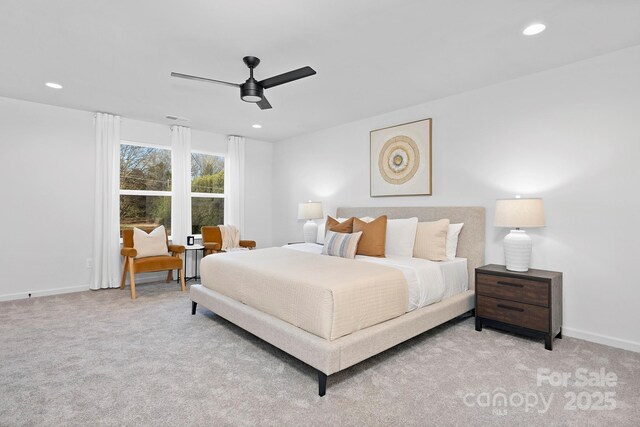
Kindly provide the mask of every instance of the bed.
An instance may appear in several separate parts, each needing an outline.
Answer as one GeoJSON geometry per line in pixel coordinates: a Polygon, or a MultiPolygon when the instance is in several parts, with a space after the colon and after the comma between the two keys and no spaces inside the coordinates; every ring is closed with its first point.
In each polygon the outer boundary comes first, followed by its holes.
{"type": "Polygon", "coordinates": [[[203,285],[191,285],[192,315],[200,304],[242,328],[317,369],[319,396],[326,395],[327,376],[342,370],[441,324],[473,310],[474,306],[474,270],[484,263],[485,210],[480,207],[424,207],[370,208],[338,208],[338,217],[375,217],[385,214],[390,218],[405,218],[416,217],[421,221],[433,221],[448,217],[452,223],[465,222],[458,240],[457,261],[431,267],[415,262],[402,263],[384,259],[371,262],[361,262],[317,255],[318,247],[269,248],[248,253],[229,254],[217,259],[206,256],[201,265],[203,285]],[[413,276],[434,274],[436,268],[443,279],[442,286],[432,286],[421,290],[412,285],[413,276]],[[461,265],[466,267],[465,285],[460,288],[461,265]],[[375,279],[365,281],[361,279],[364,273],[375,279]],[[431,304],[430,299],[440,301],[431,304]]]}

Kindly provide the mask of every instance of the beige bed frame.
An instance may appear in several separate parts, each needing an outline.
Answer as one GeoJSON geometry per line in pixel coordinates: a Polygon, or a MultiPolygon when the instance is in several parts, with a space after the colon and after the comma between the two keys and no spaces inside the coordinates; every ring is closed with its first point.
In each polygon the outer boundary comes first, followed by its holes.
{"type": "Polygon", "coordinates": [[[209,289],[201,285],[191,285],[192,315],[200,303],[227,320],[315,368],[318,372],[320,397],[325,395],[327,376],[342,370],[474,309],[475,268],[484,264],[485,228],[485,209],[481,207],[405,207],[393,208],[377,207],[373,208],[339,208],[337,212],[338,217],[388,215],[389,219],[418,217],[420,221],[432,221],[448,217],[454,223],[465,222],[459,238],[457,256],[467,258],[469,277],[469,290],[428,306],[413,311],[401,316],[361,330],[331,341],[321,338],[283,321],[209,289]]]}

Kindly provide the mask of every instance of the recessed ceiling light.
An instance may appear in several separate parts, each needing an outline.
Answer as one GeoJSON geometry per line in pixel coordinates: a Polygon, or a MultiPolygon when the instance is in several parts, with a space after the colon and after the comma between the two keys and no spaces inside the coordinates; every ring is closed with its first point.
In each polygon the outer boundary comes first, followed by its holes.
{"type": "Polygon", "coordinates": [[[546,29],[546,25],[545,25],[541,23],[535,23],[530,25],[523,30],[523,34],[529,36],[538,34],[542,32],[546,29]]]}
{"type": "Polygon", "coordinates": [[[258,129],[262,128],[262,125],[258,124],[253,124],[252,127],[256,129],[258,129]]]}
{"type": "Polygon", "coordinates": [[[55,89],[62,89],[63,87],[63,86],[57,83],[51,82],[47,82],[46,85],[47,87],[55,89]]]}

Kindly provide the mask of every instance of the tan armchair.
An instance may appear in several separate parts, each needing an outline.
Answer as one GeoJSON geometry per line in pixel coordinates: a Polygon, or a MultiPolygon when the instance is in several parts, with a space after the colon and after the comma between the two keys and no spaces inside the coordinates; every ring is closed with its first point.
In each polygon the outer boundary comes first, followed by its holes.
{"type": "MultiPolygon", "coordinates": [[[[185,292],[185,283],[183,271],[183,262],[181,254],[185,252],[184,246],[178,245],[169,245],[167,239],[167,246],[171,255],[161,256],[154,256],[142,258],[136,258],[137,252],[134,246],[133,237],[133,229],[122,230],[123,242],[123,246],[121,250],[121,254],[124,258],[124,264],[120,289],[124,289],[127,271],[129,272],[131,295],[132,300],[136,299],[134,273],[163,271],[168,270],[166,282],[171,282],[173,270],[179,270],[181,286],[181,290],[185,292]]],[[[145,230],[147,233],[151,230],[145,230]]]]}
{"type": "MultiPolygon", "coordinates": [[[[222,237],[220,229],[218,226],[205,226],[201,228],[202,240],[204,248],[204,256],[215,253],[224,252],[221,250],[222,242],[222,237]]],[[[256,242],[252,240],[240,240],[239,243],[240,247],[251,249],[255,249],[256,245],[256,242]]]]}

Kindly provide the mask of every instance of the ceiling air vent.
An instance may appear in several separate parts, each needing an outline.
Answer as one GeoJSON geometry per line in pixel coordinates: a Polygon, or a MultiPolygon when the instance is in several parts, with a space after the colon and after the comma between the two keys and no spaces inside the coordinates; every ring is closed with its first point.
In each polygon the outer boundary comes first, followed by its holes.
{"type": "Polygon", "coordinates": [[[169,120],[176,121],[186,121],[186,122],[190,121],[190,119],[182,117],[170,115],[166,115],[165,118],[169,120]]]}

